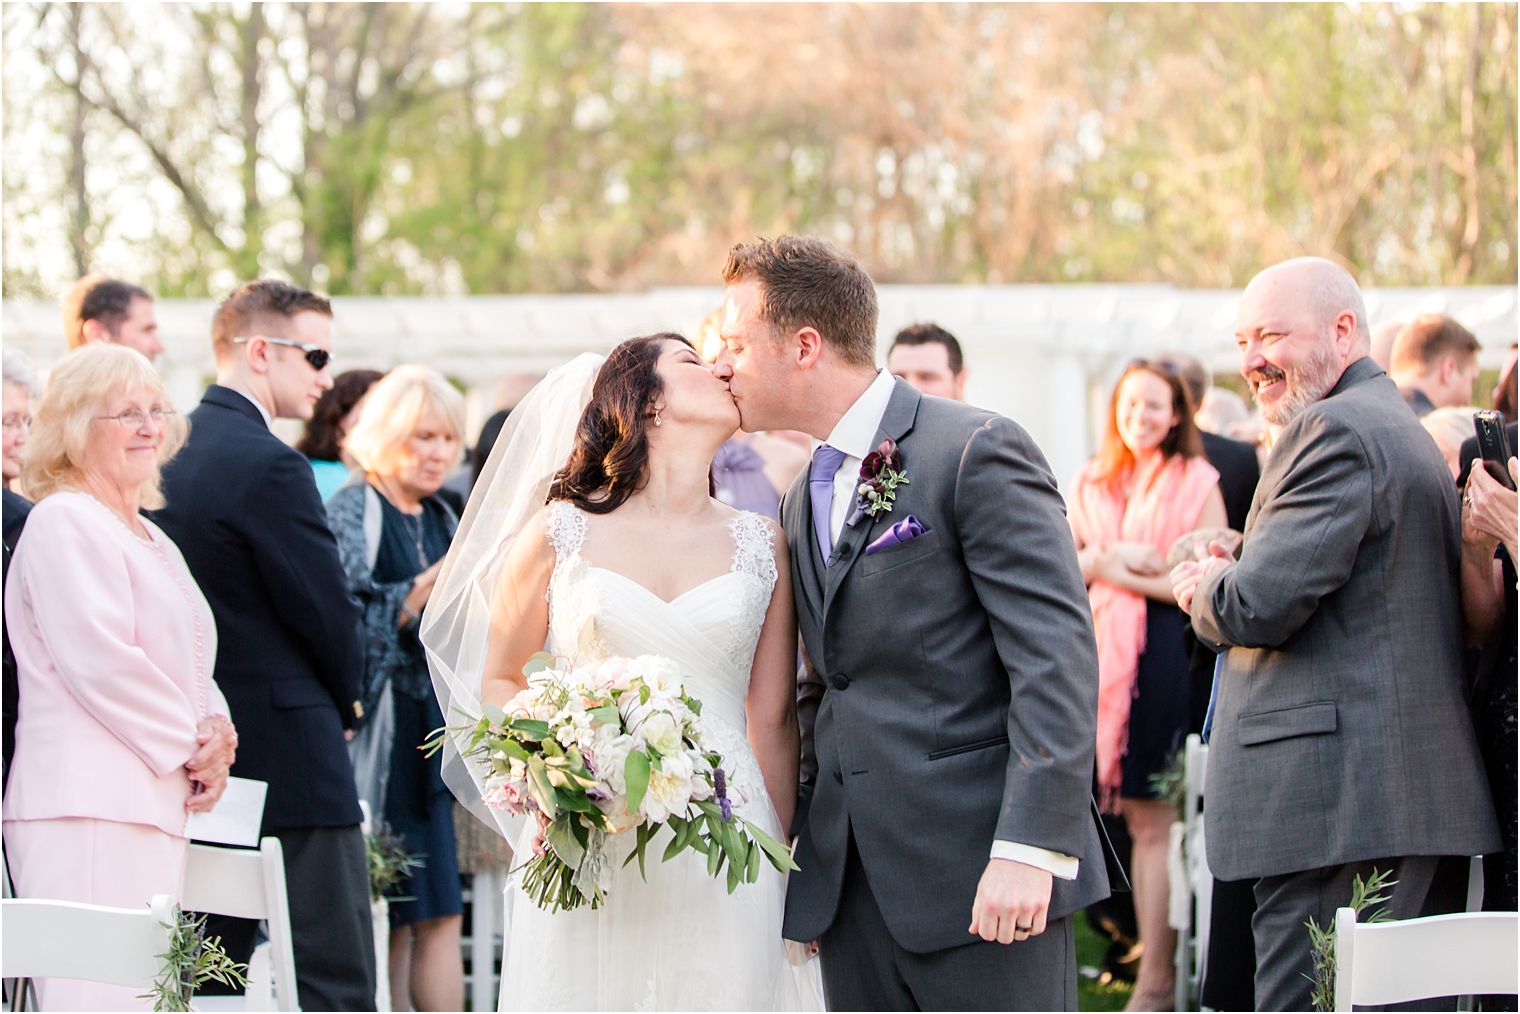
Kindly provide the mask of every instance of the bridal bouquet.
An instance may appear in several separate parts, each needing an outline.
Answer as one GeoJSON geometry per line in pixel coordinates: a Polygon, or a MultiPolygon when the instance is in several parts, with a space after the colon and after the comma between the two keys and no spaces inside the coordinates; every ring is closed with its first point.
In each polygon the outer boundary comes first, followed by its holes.
{"type": "MultiPolygon", "coordinates": [[[[661,657],[610,658],[585,668],[552,656],[539,653],[523,669],[529,684],[499,712],[491,708],[467,731],[469,746],[461,751],[485,767],[484,801],[490,807],[537,820],[532,856],[524,864],[524,891],[547,911],[600,905],[612,878],[606,843],[611,836],[635,831],[634,847],[624,864],[637,860],[643,875],[647,845],[667,825],[674,834],[661,859],[667,862],[689,848],[705,855],[708,873],[715,877],[727,863],[727,890],[757,880],[762,856],[780,871],[796,868],[786,847],[733,812],[721,756],[705,749],[698,720],[702,703],[686,693],[674,663],[661,657]]],[[[446,731],[440,729],[426,747],[440,748],[446,731]]]]}

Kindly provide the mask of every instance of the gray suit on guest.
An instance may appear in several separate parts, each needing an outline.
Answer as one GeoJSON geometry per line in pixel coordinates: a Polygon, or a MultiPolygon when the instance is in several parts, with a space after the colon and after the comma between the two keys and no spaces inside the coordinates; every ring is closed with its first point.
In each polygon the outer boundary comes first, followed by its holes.
{"type": "Polygon", "coordinates": [[[1323,925],[1336,906],[1347,903],[1350,875],[1377,866],[1399,875],[1392,914],[1413,916],[1436,905],[1429,867],[1417,870],[1409,857],[1471,856],[1496,848],[1499,837],[1465,700],[1458,573],[1460,533],[1456,491],[1441,455],[1381,368],[1368,357],[1351,364],[1332,391],[1284,428],[1257,488],[1240,560],[1198,586],[1192,624],[1200,637],[1228,647],[1218,693],[1209,758],[1206,836],[1209,865],[1223,879],[1259,878],[1256,933],[1258,1010],[1307,1009],[1309,952],[1302,921],[1312,916],[1323,925]]]}
{"type": "Polygon", "coordinates": [[[1091,798],[1098,668],[1089,607],[1060,495],[1037,447],[1019,426],[993,413],[921,394],[898,381],[875,439],[896,439],[910,484],[899,487],[894,511],[845,526],[825,570],[813,530],[806,471],[782,504],[802,638],[811,666],[800,691],[805,755],[796,870],[790,878],[784,932],[789,939],[821,941],[831,1009],[1075,1009],[1075,972],[1069,913],[1109,894],[1091,798]],[[968,932],[974,898],[994,840],[1017,842],[1080,858],[1078,878],[1055,880],[1046,935],[1006,946],[982,941],[968,932]],[[867,545],[910,513],[928,529],[919,537],[867,557],[867,545]]]}

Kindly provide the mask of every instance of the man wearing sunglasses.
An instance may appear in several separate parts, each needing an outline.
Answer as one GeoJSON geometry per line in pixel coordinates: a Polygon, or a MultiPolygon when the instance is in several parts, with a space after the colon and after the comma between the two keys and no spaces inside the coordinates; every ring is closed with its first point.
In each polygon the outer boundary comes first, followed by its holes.
{"type": "MultiPolygon", "coordinates": [[[[308,419],[318,398],[331,387],[332,309],[326,299],[287,283],[265,279],[244,285],[222,302],[211,324],[218,377],[190,416],[190,439],[166,470],[163,487],[168,504],[155,518],[176,542],[215,615],[220,643],[214,677],[227,699],[240,740],[234,775],[268,782],[262,833],[280,838],[284,852],[300,1006],[307,1010],[374,1010],[375,968],[365,847],[359,825],[361,817],[345,736],[360,716],[356,706],[363,669],[359,606],[351,597],[307,460],[269,431],[272,418],[308,419]]],[[[233,960],[246,963],[253,949],[256,922],[212,916],[207,932],[220,934],[233,960]]]]}

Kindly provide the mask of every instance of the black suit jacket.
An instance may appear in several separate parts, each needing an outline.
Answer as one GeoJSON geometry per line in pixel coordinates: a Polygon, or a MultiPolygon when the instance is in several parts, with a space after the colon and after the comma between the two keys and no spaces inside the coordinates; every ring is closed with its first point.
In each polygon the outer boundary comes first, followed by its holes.
{"type": "MultiPolygon", "coordinates": [[[[14,737],[19,711],[19,687],[16,663],[8,637],[8,632],[0,632],[3,642],[3,742],[3,769],[0,773],[0,782],[8,781],[9,768],[14,752],[14,737]]],[[[8,571],[12,553],[22,532],[31,504],[28,500],[9,490],[3,490],[3,561],[0,565],[0,582],[8,581],[8,571]]]]}
{"type": "Polygon", "coordinates": [[[1243,530],[1260,476],[1260,467],[1255,448],[1251,444],[1201,430],[1206,460],[1220,473],[1219,486],[1223,497],[1229,527],[1237,531],[1243,530]]]}
{"type": "Polygon", "coordinates": [[[263,827],[269,829],[355,825],[361,819],[352,769],[343,733],[354,721],[363,665],[359,605],[352,599],[308,461],[271,432],[255,406],[242,394],[213,384],[191,415],[189,441],[166,469],[163,486],[168,505],[153,517],[177,544],[215,615],[219,641],[214,677],[227,700],[240,741],[232,774],[269,782],[263,827]]]}

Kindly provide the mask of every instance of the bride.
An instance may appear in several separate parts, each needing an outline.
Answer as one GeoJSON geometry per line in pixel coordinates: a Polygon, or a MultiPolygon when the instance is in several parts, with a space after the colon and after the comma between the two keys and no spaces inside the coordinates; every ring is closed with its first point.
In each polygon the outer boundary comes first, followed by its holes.
{"type": "MultiPolygon", "coordinates": [[[[423,637],[448,726],[464,726],[478,717],[482,703],[500,707],[525,686],[523,663],[542,649],[584,664],[615,656],[661,655],[678,663],[689,693],[701,701],[704,738],[723,758],[736,811],[781,841],[795,806],[800,743],[795,710],[796,638],[786,540],[773,521],[727,507],[712,497],[709,462],[740,420],[729,390],[683,337],[666,333],[626,340],[604,360],[587,355],[551,373],[513,413],[475,492],[424,619],[423,637]]],[[[789,964],[781,936],[784,878],[766,863],[757,882],[728,893],[725,879],[708,876],[703,855],[690,850],[662,863],[668,829],[650,844],[646,878],[622,861],[632,849],[632,833],[612,841],[613,882],[602,907],[550,913],[535,906],[514,876],[509,881],[500,1009],[577,1010],[822,1010],[816,963],[789,964]]],[[[445,778],[466,805],[501,828],[520,858],[531,856],[531,826],[481,806],[478,781],[454,743],[445,750],[445,778]]]]}

